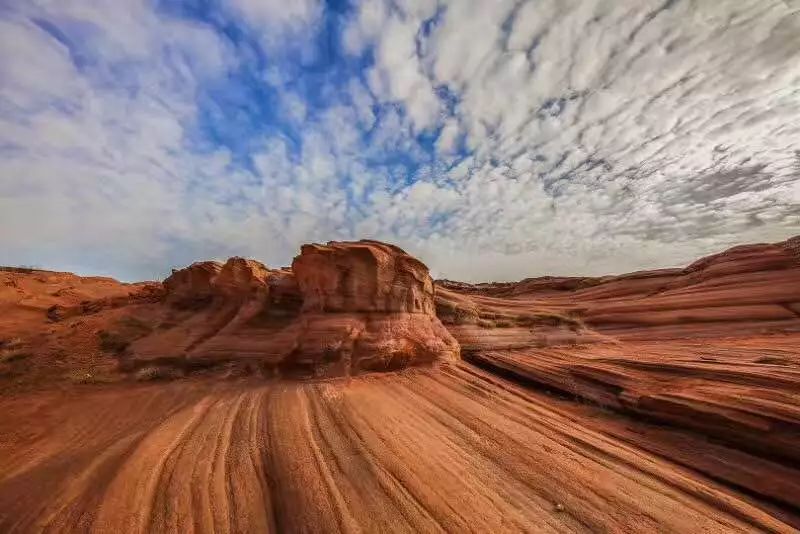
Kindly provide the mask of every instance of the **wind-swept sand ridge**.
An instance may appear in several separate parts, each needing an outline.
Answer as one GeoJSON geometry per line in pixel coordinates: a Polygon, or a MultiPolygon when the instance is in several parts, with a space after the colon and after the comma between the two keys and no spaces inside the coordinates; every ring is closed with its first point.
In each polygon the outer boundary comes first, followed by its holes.
{"type": "Polygon", "coordinates": [[[0,467],[0,529],[7,531],[185,532],[306,531],[496,532],[500,531],[575,532],[631,531],[642,532],[792,532],[791,528],[720,485],[576,423],[570,416],[464,363],[440,369],[361,377],[348,382],[250,384],[193,382],[2,399],[2,429],[4,453],[0,467]],[[48,492],[39,491],[46,480],[48,492]]]}

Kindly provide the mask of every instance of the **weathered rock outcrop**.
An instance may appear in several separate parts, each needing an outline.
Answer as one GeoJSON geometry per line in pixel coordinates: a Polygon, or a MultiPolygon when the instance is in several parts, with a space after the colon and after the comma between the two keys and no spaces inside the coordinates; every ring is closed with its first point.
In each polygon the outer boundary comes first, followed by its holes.
{"type": "Polygon", "coordinates": [[[167,301],[175,306],[191,307],[207,303],[212,297],[214,293],[213,282],[222,269],[222,264],[214,261],[197,262],[186,268],[173,271],[171,276],[164,280],[163,284],[167,294],[167,301]]]}
{"type": "Polygon", "coordinates": [[[213,262],[198,263],[176,272],[165,281],[168,302],[178,310],[192,310],[175,327],[140,340],[132,346],[132,368],[156,362],[190,366],[209,366],[229,362],[239,367],[267,374],[326,377],[356,374],[362,371],[382,371],[459,359],[459,345],[437,318],[434,311],[434,287],[426,266],[397,247],[373,241],[305,245],[290,269],[271,270],[256,261],[233,257],[223,265],[213,262]]]}
{"type": "Polygon", "coordinates": [[[440,315],[465,349],[523,348],[573,344],[593,341],[674,339],[689,337],[718,337],[800,332],[800,256],[798,252],[798,237],[780,243],[739,246],[701,259],[682,269],[665,269],[594,278],[565,278],[547,277],[527,279],[517,283],[464,284],[447,281],[438,282],[436,305],[440,315]],[[567,334],[570,329],[577,335],[567,334]]]}
{"type": "MultiPolygon", "coordinates": [[[[706,530],[729,531],[734,517],[747,520],[741,531],[789,532],[800,525],[800,372],[800,237],[782,243],[736,247],[681,268],[593,278],[544,277],[503,284],[432,283],[425,266],[396,247],[370,241],[305,246],[291,268],[271,269],[249,259],[197,263],[175,272],[163,283],[122,284],[114,280],[32,270],[0,270],[0,388],[42,384],[168,378],[205,367],[213,380],[105,392],[116,402],[87,402],[108,411],[74,407],[71,417],[104,413],[102,421],[175,414],[171,424],[149,422],[133,429],[137,441],[151,427],[154,446],[136,447],[127,475],[111,485],[117,503],[120,490],[135,489],[141,466],[161,463],[164,439],[187,446],[177,476],[196,476],[191,467],[204,452],[249,444],[249,452],[226,455],[237,474],[243,458],[264,461],[263,440],[268,438],[273,464],[263,473],[253,465],[243,496],[263,513],[265,499],[255,499],[266,473],[277,484],[283,525],[335,524],[333,516],[320,523],[315,510],[328,509],[335,500],[374,530],[396,525],[400,518],[419,518],[419,502],[442,517],[463,508],[438,499],[463,482],[465,472],[481,490],[456,495],[472,499],[478,512],[456,528],[466,530],[500,502],[508,504],[484,530],[502,530],[514,514],[530,512],[529,523],[513,523],[514,530],[572,517],[579,522],[550,524],[558,529],[584,526],[588,530],[691,530],[701,523],[685,515],[704,507],[712,514],[735,512],[706,530]],[[367,377],[347,384],[269,383],[258,388],[216,380],[225,374],[251,373],[286,377],[335,377],[457,360],[460,344],[465,361],[436,370],[367,377]],[[387,494],[380,479],[387,472],[404,478],[391,502],[363,501],[387,494]],[[391,510],[401,498],[411,506],[404,513],[372,525],[373,510],[391,510]],[[199,403],[192,411],[169,407],[184,386],[199,403]],[[365,473],[379,473],[368,493],[347,484],[365,473]],[[152,398],[153,391],[170,401],[158,410],[131,397],[152,398]],[[443,481],[435,493],[425,476],[433,469],[443,481]],[[311,523],[293,522],[297,509],[310,510],[311,523]],[[687,493],[670,505],[664,499],[679,490],[687,493]],[[760,509],[734,508],[742,498],[760,509]],[[429,463],[420,467],[417,449],[424,450],[429,463]],[[379,459],[373,467],[351,459],[379,459]],[[335,497],[317,489],[324,486],[336,489],[335,497]],[[643,500],[655,483],[664,487],[643,500]],[[212,391],[231,393],[213,400],[212,391]],[[342,502],[339,489],[352,490],[342,502]],[[429,441],[417,448],[420,435],[429,441]]],[[[27,429],[16,436],[34,447],[10,455],[0,504],[39,526],[39,494],[18,497],[40,486],[45,472],[70,479],[77,475],[41,453],[52,446],[27,429]],[[26,464],[13,461],[22,456],[44,460],[21,477],[26,464]]],[[[15,433],[18,423],[46,416],[64,422],[59,396],[47,409],[26,400],[6,408],[6,434],[15,433]]],[[[87,432],[71,424],[35,424],[58,433],[56,441],[85,452],[87,432]]],[[[167,477],[158,495],[185,495],[185,480],[167,477]]],[[[81,478],[106,477],[110,464],[91,462],[81,478]]],[[[95,450],[105,450],[122,435],[98,434],[95,450]]],[[[92,418],[86,428],[117,432],[118,424],[98,424],[92,418]]],[[[64,503],[60,496],[46,516],[60,518],[64,503]]],[[[128,509],[174,510],[159,504],[128,509]]],[[[78,529],[86,516],[70,513],[78,529]]]]}
{"type": "MultiPolygon", "coordinates": [[[[800,348],[800,239],[794,238],[781,243],[739,246],[701,259],[682,269],[664,269],[597,278],[541,278],[512,283],[465,284],[442,281],[436,291],[437,310],[463,348],[466,360],[535,389],[568,396],[626,418],[658,428],[656,439],[643,439],[634,432],[625,437],[696,470],[794,510],[800,505],[796,488],[800,426],[800,348]],[[716,447],[712,456],[687,452],[686,439],[716,447]]],[[[629,423],[597,426],[611,435],[626,435],[629,423]]]]}
{"type": "Polygon", "coordinates": [[[68,318],[97,313],[101,311],[139,304],[160,302],[166,293],[161,285],[154,282],[142,283],[135,285],[128,294],[83,301],[77,304],[66,305],[60,304],[55,304],[47,309],[47,316],[50,321],[57,322],[68,318]]]}
{"type": "Polygon", "coordinates": [[[396,312],[434,314],[434,292],[433,283],[426,266],[397,247],[378,242],[365,240],[355,243],[337,243],[304,245],[299,256],[295,258],[292,267],[304,297],[303,310],[318,312],[396,312]]]}
{"type": "Polygon", "coordinates": [[[252,299],[263,300],[268,296],[269,290],[268,279],[271,273],[262,263],[238,257],[233,257],[228,260],[213,280],[214,293],[226,299],[242,301],[252,299]]]}

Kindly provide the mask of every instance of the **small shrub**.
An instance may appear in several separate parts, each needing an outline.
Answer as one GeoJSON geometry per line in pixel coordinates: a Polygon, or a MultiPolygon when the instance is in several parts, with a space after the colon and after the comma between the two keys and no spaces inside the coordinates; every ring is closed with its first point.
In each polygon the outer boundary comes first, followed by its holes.
{"type": "Polygon", "coordinates": [[[97,333],[100,340],[100,347],[103,351],[117,354],[121,354],[127,349],[130,344],[130,342],[122,337],[118,333],[102,330],[97,333]]]}
{"type": "Polygon", "coordinates": [[[151,332],[153,328],[150,324],[136,317],[131,316],[127,316],[120,319],[119,323],[125,328],[138,331],[143,334],[151,332]]]}
{"type": "Polygon", "coordinates": [[[172,367],[162,366],[148,366],[140,369],[134,374],[134,378],[138,381],[172,380],[182,378],[183,374],[181,370],[172,367]]]}
{"type": "Polygon", "coordinates": [[[17,337],[12,337],[14,338],[0,339],[0,350],[12,350],[21,346],[22,342],[21,338],[17,337]]]}
{"type": "Polygon", "coordinates": [[[474,305],[452,301],[441,300],[436,299],[436,313],[440,320],[445,324],[465,324],[476,323],[478,316],[477,310],[474,305]]]}
{"type": "Polygon", "coordinates": [[[70,380],[75,383],[85,384],[92,383],[94,377],[91,373],[75,372],[69,376],[70,380]]]}
{"type": "Polygon", "coordinates": [[[7,354],[0,356],[0,362],[5,363],[9,363],[13,362],[22,361],[34,355],[29,352],[15,352],[13,353],[7,354]]]}
{"type": "Polygon", "coordinates": [[[66,379],[75,384],[99,384],[110,383],[116,381],[114,377],[104,374],[97,374],[85,371],[75,371],[66,375],[66,379]]]}
{"type": "Polygon", "coordinates": [[[520,326],[565,326],[574,331],[582,328],[583,324],[579,319],[553,312],[541,311],[530,314],[523,314],[517,317],[514,321],[520,326]]]}
{"type": "Polygon", "coordinates": [[[0,266],[0,271],[21,273],[25,274],[29,274],[34,272],[40,270],[37,266],[31,265],[21,265],[17,266],[0,266]]]}

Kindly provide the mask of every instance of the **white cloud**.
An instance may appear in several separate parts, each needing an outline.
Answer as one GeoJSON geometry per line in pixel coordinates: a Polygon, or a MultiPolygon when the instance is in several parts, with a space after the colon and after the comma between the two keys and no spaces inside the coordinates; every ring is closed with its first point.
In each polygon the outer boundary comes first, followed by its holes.
{"type": "Polygon", "coordinates": [[[350,53],[356,55],[361,54],[367,46],[379,36],[385,24],[390,8],[384,0],[365,0],[357,5],[357,11],[356,20],[345,28],[343,35],[343,43],[346,50],[350,53]]]}
{"type": "Polygon", "coordinates": [[[448,119],[445,123],[441,131],[437,140],[437,149],[439,153],[444,155],[453,153],[456,149],[458,140],[460,134],[457,121],[453,119],[448,119]]]}
{"type": "Polygon", "coordinates": [[[366,131],[370,130],[374,126],[376,118],[372,108],[374,101],[370,93],[359,80],[354,79],[349,82],[348,90],[351,103],[358,117],[362,129],[366,131]]]}
{"type": "MultiPolygon", "coordinates": [[[[466,143],[476,154],[450,170],[460,201],[436,247],[449,253],[466,249],[476,256],[492,255],[484,266],[442,258],[435,261],[446,270],[468,269],[459,276],[467,278],[517,277],[550,268],[562,272],[602,272],[678,263],[736,242],[782,238],[798,231],[796,187],[800,173],[796,163],[797,129],[789,127],[797,118],[797,93],[800,87],[800,16],[781,2],[724,2],[699,6],[685,2],[652,2],[449,2],[426,36],[419,18],[393,18],[382,32],[376,32],[376,66],[401,75],[417,67],[433,86],[445,86],[458,97],[454,117],[444,118],[436,147],[445,162],[452,151],[460,122],[466,129],[466,143]],[[522,258],[537,254],[555,258],[531,267],[522,258]],[[415,53],[398,35],[416,36],[415,53]],[[501,262],[491,251],[509,257],[501,262]],[[380,53],[390,47],[395,57],[380,53]],[[506,275],[497,263],[510,266],[506,275]]],[[[415,103],[410,91],[392,90],[389,80],[384,87],[374,83],[378,99],[403,102],[413,122],[415,103]]]]}
{"type": "Polygon", "coordinates": [[[67,49],[31,23],[23,20],[0,21],[0,48],[5,51],[3,60],[0,64],[0,79],[4,80],[4,97],[8,99],[9,103],[25,111],[33,110],[54,100],[75,98],[81,90],[80,81],[76,79],[76,74],[67,49]],[[61,85],[54,85],[49,82],[54,79],[65,82],[61,85]]]}
{"type": "Polygon", "coordinates": [[[159,272],[167,252],[164,237],[179,235],[193,227],[188,221],[194,214],[181,212],[186,206],[188,181],[209,163],[209,157],[184,154],[185,127],[194,119],[193,91],[206,78],[223,74],[232,61],[224,45],[212,31],[194,24],[159,18],[132,2],[123,6],[105,3],[58,5],[26,4],[23,11],[4,21],[3,37],[12,39],[14,54],[3,57],[0,67],[4,73],[0,86],[0,145],[8,148],[0,162],[0,185],[4,198],[0,221],[3,262],[13,262],[15,257],[40,257],[83,268],[91,264],[102,270],[104,254],[116,256],[115,265],[128,265],[128,273],[159,272]],[[46,15],[62,22],[68,31],[57,38],[30,20],[46,15]],[[63,41],[88,36],[91,48],[71,49],[63,41]],[[83,70],[76,67],[75,53],[92,54],[83,70]],[[124,79],[113,73],[120,61],[125,61],[124,79]]]}
{"type": "Polygon", "coordinates": [[[416,129],[425,129],[435,124],[440,108],[439,101],[434,92],[431,82],[422,71],[417,56],[415,39],[416,27],[394,15],[386,19],[376,51],[376,65],[369,74],[373,93],[388,101],[399,101],[404,103],[412,123],[416,129]]]}
{"type": "MultiPolygon", "coordinates": [[[[394,241],[422,257],[439,276],[464,279],[510,279],[539,274],[597,274],[679,264],[739,242],[779,240],[800,231],[800,114],[800,16],[778,0],[730,0],[704,3],[649,1],[364,1],[351,15],[340,37],[352,66],[364,59],[368,71],[317,77],[305,93],[296,68],[277,62],[283,48],[309,47],[327,14],[319,2],[230,1],[222,13],[257,37],[267,64],[208,25],[158,13],[149,2],[21,2],[0,17],[0,45],[11,52],[0,60],[0,263],[46,263],[137,278],[167,272],[168,263],[229,254],[255,255],[270,264],[287,263],[303,241],[369,237],[394,241]],[[258,68],[260,78],[278,92],[275,115],[293,126],[293,132],[258,132],[237,155],[223,145],[196,145],[200,95],[243,65],[258,68]],[[47,20],[66,34],[60,36],[33,20],[47,20]]],[[[221,121],[248,117],[251,108],[220,108],[221,121]]]]}
{"type": "Polygon", "coordinates": [[[404,104],[412,125],[417,130],[425,130],[435,125],[441,110],[440,103],[434,91],[431,79],[426,75],[417,50],[417,34],[420,24],[436,12],[436,2],[423,1],[403,3],[396,7],[380,1],[366,1],[360,5],[355,19],[346,28],[343,35],[343,43],[346,50],[358,56],[368,45],[375,45],[375,64],[367,74],[372,93],[382,100],[400,102],[404,104]]]}
{"type": "Polygon", "coordinates": [[[305,120],[307,115],[307,107],[303,99],[296,94],[288,90],[284,90],[281,95],[281,102],[285,115],[292,121],[298,124],[302,124],[305,120]]]}
{"type": "Polygon", "coordinates": [[[293,32],[303,30],[317,23],[323,11],[323,6],[319,0],[293,0],[288,2],[280,0],[226,0],[223,4],[242,18],[255,29],[264,34],[269,42],[275,42],[279,39],[285,38],[293,32]]]}

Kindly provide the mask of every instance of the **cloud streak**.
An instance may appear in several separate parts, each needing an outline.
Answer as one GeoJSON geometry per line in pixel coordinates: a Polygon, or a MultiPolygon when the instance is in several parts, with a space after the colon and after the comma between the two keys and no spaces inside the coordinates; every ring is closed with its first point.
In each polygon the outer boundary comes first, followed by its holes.
{"type": "Polygon", "coordinates": [[[800,232],[800,14],[781,1],[690,1],[366,2],[342,8],[306,0],[287,6],[246,0],[212,3],[200,10],[193,4],[130,2],[14,2],[0,10],[3,56],[0,63],[0,263],[26,263],[137,279],[163,276],[170,267],[206,257],[255,256],[272,265],[286,264],[303,241],[369,237],[394,241],[425,259],[437,276],[469,280],[512,279],[539,274],[599,274],[679,264],[736,243],[782,239],[800,232]]]}

